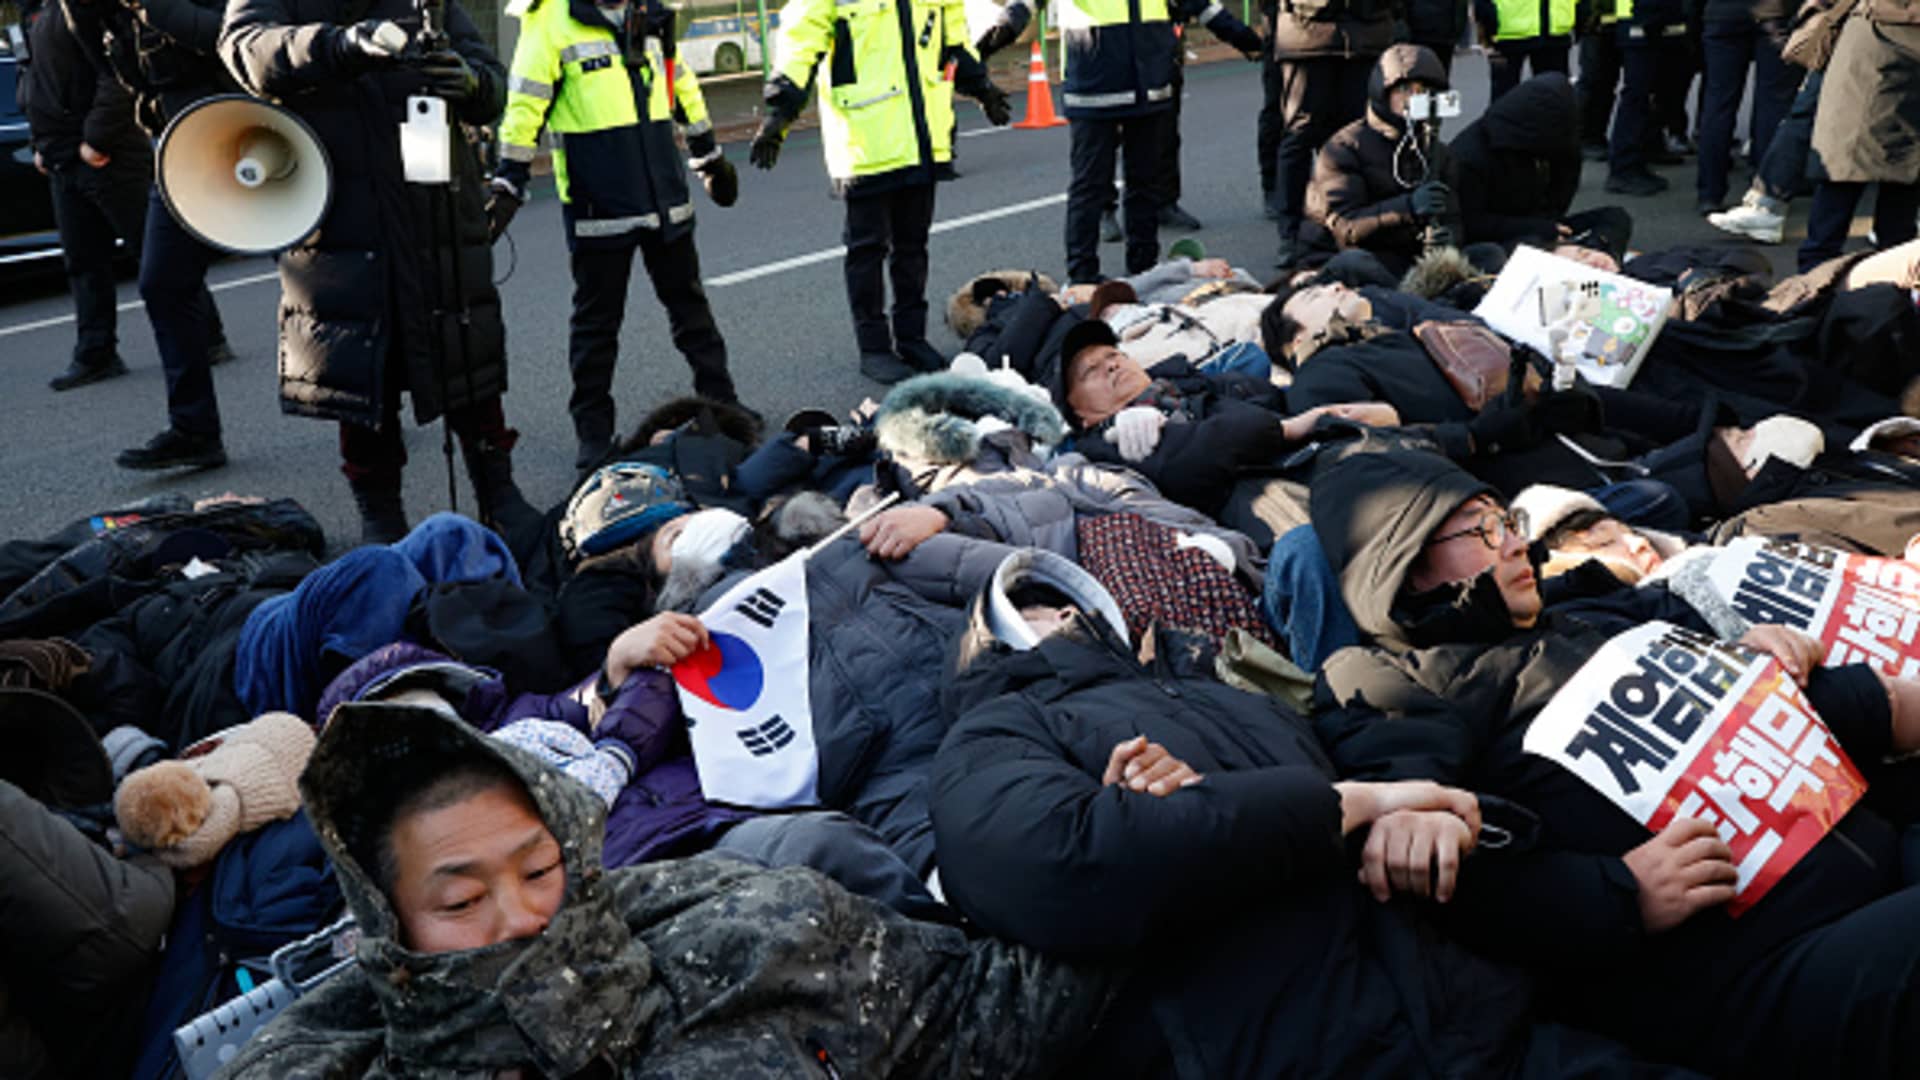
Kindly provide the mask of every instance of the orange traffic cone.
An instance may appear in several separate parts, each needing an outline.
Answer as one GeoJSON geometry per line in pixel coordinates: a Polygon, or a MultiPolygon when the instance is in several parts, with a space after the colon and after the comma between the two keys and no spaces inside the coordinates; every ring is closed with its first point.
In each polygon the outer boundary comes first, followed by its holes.
{"type": "Polygon", "coordinates": [[[1067,121],[1055,114],[1041,43],[1036,37],[1032,47],[1026,114],[1022,120],[1013,124],[1014,129],[1039,129],[1065,125],[1067,121]]]}

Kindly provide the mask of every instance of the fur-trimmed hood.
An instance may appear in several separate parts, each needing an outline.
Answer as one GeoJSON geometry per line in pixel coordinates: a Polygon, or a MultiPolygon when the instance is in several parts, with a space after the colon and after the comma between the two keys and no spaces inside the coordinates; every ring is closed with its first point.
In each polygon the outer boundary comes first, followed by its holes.
{"type": "Polygon", "coordinates": [[[1438,299],[1457,286],[1482,276],[1482,271],[1473,264],[1459,248],[1444,247],[1430,250],[1422,254],[1400,282],[1400,290],[1428,300],[1438,299]]]}
{"type": "Polygon", "coordinates": [[[963,342],[971,337],[986,320],[986,300],[999,291],[1015,292],[1026,289],[1030,282],[1037,280],[1038,288],[1048,295],[1058,294],[1058,284],[1050,277],[1031,270],[1001,270],[978,275],[957,289],[948,301],[946,315],[947,324],[963,342]]]}
{"type": "Polygon", "coordinates": [[[993,426],[981,423],[991,418],[1028,435],[1034,442],[1055,445],[1065,437],[1068,428],[1055,406],[980,377],[935,372],[901,382],[888,394],[875,418],[879,447],[897,456],[933,464],[968,463],[978,455],[981,441],[993,426]]]}

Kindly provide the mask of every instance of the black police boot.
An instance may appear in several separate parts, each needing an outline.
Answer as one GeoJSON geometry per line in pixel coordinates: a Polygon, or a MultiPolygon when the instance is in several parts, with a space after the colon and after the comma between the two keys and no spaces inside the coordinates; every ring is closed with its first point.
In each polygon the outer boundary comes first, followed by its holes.
{"type": "Polygon", "coordinates": [[[207,469],[226,465],[227,459],[220,437],[193,435],[170,427],[151,439],[143,446],[122,451],[116,458],[116,464],[123,468],[142,471],[153,471],[169,469],[207,469]]]}
{"type": "Polygon", "coordinates": [[[1124,233],[1117,217],[1116,211],[1111,208],[1102,213],[1100,224],[1100,238],[1102,243],[1118,243],[1124,239],[1124,233]]]}
{"type": "Polygon", "coordinates": [[[207,361],[210,366],[219,366],[235,359],[236,355],[228,341],[223,338],[215,341],[210,344],[207,351],[207,361]]]}
{"type": "Polygon", "coordinates": [[[101,360],[84,361],[78,357],[74,358],[65,372],[49,380],[49,385],[56,393],[127,374],[128,369],[116,352],[101,360]]]}
{"type": "Polygon", "coordinates": [[[874,381],[890,385],[919,374],[919,370],[892,352],[881,353],[862,352],[859,363],[861,373],[874,381]]]}
{"type": "Polygon", "coordinates": [[[1160,210],[1158,219],[1160,225],[1184,231],[1198,231],[1204,227],[1199,220],[1175,203],[1167,205],[1160,210]]]}
{"type": "Polygon", "coordinates": [[[1603,189],[1610,193],[1646,197],[1664,193],[1670,186],[1667,180],[1643,168],[1638,170],[1613,172],[1606,181],[1603,189]]]}
{"type": "Polygon", "coordinates": [[[477,502],[477,516],[482,523],[504,537],[523,535],[523,530],[537,528],[542,515],[525,499],[514,479],[510,447],[499,445],[487,439],[461,439],[462,455],[477,502]]]}
{"type": "Polygon", "coordinates": [[[400,474],[396,471],[389,475],[370,476],[348,481],[361,521],[361,545],[382,545],[394,543],[404,538],[410,530],[403,504],[400,474]]]}

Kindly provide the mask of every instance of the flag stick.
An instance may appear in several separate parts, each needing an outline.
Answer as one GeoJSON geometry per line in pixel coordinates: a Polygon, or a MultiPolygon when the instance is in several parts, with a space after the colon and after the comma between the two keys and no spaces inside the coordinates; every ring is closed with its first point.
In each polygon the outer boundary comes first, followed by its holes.
{"type": "Polygon", "coordinates": [[[899,500],[901,495],[897,490],[862,513],[847,522],[826,537],[804,550],[801,557],[803,561],[864,523],[899,500]]]}

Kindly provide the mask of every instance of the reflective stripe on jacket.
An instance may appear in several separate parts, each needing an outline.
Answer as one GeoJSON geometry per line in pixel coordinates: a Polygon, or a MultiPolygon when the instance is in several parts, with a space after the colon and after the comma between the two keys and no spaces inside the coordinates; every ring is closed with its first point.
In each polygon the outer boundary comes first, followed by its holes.
{"type": "Polygon", "coordinates": [[[712,126],[699,84],[689,65],[675,61],[672,11],[643,5],[617,29],[589,0],[537,0],[520,14],[522,26],[510,69],[506,109],[500,129],[503,172],[517,163],[523,171],[536,155],[539,132],[548,127],[557,137],[552,156],[556,185],[563,204],[570,244],[621,242],[636,230],[672,231],[693,221],[688,179],[674,135],[676,122],[684,127],[690,151],[699,156],[714,148],[712,126]]]}

